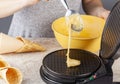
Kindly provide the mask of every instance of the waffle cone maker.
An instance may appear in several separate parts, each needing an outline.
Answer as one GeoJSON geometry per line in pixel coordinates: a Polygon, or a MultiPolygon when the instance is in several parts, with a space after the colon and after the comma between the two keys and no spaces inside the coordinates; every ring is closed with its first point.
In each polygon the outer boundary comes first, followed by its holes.
{"type": "Polygon", "coordinates": [[[112,71],[111,67],[114,61],[113,57],[119,48],[120,44],[120,8],[120,1],[118,1],[113,8],[108,18],[103,31],[101,42],[101,46],[99,54],[99,56],[96,55],[90,52],[84,50],[78,49],[70,49],[70,58],[76,59],[81,61],[81,63],[80,65],[75,67],[67,68],[66,61],[66,57],[67,49],[58,50],[48,54],[43,60],[43,64],[40,69],[40,74],[43,80],[48,84],[80,84],[89,83],[89,82],[99,78],[108,74],[112,76],[112,71]]]}

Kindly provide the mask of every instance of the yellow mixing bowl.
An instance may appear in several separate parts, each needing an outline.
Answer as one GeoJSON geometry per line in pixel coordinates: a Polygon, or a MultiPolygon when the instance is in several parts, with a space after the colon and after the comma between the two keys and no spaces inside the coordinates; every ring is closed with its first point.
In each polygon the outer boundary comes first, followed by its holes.
{"type": "MultiPolygon", "coordinates": [[[[91,52],[95,52],[99,50],[100,49],[101,37],[105,22],[106,21],[102,19],[94,16],[86,15],[81,15],[82,19],[83,19],[84,27],[82,31],[80,32],[73,32],[71,42],[71,48],[80,49],[86,50],[91,52]]],[[[69,33],[68,32],[68,28],[65,21],[65,17],[60,17],[62,18],[59,18],[52,23],[52,28],[54,32],[55,37],[60,44],[63,48],[67,48],[68,46],[68,37],[69,33]]]]}

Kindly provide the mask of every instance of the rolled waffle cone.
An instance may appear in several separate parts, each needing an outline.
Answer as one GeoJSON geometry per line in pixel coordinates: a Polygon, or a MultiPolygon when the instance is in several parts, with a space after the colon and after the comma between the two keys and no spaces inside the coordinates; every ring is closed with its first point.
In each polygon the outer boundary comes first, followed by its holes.
{"type": "Polygon", "coordinates": [[[0,79],[3,79],[6,83],[7,84],[21,84],[22,80],[22,75],[20,71],[20,70],[17,69],[13,67],[9,67],[11,66],[4,60],[0,58],[0,79]]]}
{"type": "Polygon", "coordinates": [[[5,80],[7,84],[21,84],[22,80],[22,76],[21,72],[17,69],[13,67],[3,67],[5,68],[0,68],[0,77],[4,79],[5,80]]]}
{"type": "Polygon", "coordinates": [[[41,45],[28,40],[21,37],[19,37],[15,38],[24,43],[24,45],[19,49],[15,51],[16,53],[25,52],[30,52],[41,51],[45,51],[45,48],[41,46],[41,45]]]}
{"type": "Polygon", "coordinates": [[[14,52],[19,49],[24,45],[24,43],[17,39],[9,36],[5,34],[1,33],[0,34],[0,54],[1,54],[7,53],[14,52]]]}
{"type": "Polygon", "coordinates": [[[5,67],[9,67],[10,66],[7,62],[0,58],[0,68],[5,67]]]}
{"type": "Polygon", "coordinates": [[[7,62],[0,58],[0,78],[2,78],[3,73],[7,72],[6,71],[2,71],[1,73],[1,68],[8,67],[10,66],[7,62]]]}
{"type": "Polygon", "coordinates": [[[44,51],[45,49],[45,48],[41,46],[41,45],[28,40],[21,37],[14,38],[2,33],[0,33],[0,54],[2,54],[14,52],[18,53],[23,52],[31,52],[40,51],[44,51]]]}

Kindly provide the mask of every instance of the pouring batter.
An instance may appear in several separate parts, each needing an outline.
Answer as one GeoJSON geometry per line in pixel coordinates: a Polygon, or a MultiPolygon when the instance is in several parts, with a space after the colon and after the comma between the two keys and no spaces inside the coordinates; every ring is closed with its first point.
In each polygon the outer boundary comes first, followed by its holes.
{"type": "MultiPolygon", "coordinates": [[[[81,16],[78,14],[74,14],[70,16],[66,16],[66,23],[68,27],[69,36],[68,37],[68,47],[66,57],[67,55],[67,59],[66,64],[67,62],[67,67],[72,67],[80,65],[81,61],[80,63],[80,60],[71,59],[69,55],[70,55],[70,48],[72,36],[72,32],[73,32],[72,28],[73,26],[71,25],[76,25],[74,26],[78,29],[76,30],[82,30],[84,26],[82,25],[84,25],[82,21],[81,20],[81,16]]],[[[76,32],[77,34],[78,32],[78,31],[76,32]]],[[[81,31],[79,31],[79,32],[80,32],[81,31]]]]}

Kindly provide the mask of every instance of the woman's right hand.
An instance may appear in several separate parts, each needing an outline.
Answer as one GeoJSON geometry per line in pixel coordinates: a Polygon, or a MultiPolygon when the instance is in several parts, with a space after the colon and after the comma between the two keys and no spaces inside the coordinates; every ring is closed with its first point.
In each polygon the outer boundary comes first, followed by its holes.
{"type": "Polygon", "coordinates": [[[38,3],[40,0],[23,0],[26,4],[28,6],[34,5],[38,3]]]}
{"type": "Polygon", "coordinates": [[[0,0],[0,18],[3,18],[13,14],[18,11],[28,6],[34,5],[38,3],[40,0],[10,0],[12,1],[8,0],[0,0]]]}
{"type": "Polygon", "coordinates": [[[10,0],[12,1],[8,0],[0,0],[0,18],[3,18],[9,16],[22,9],[28,6],[34,5],[38,3],[40,0],[10,0]]]}

